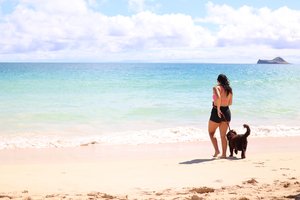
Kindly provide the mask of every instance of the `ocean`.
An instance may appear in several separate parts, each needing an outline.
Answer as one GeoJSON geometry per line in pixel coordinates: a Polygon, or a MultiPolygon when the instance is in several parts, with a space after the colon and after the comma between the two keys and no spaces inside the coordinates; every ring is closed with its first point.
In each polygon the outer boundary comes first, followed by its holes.
{"type": "Polygon", "coordinates": [[[232,116],[231,127],[242,133],[246,130],[241,126],[245,123],[249,124],[252,130],[250,137],[277,137],[300,136],[300,94],[299,90],[300,82],[300,65],[219,64],[177,63],[0,63],[0,149],[17,148],[72,147],[91,143],[108,144],[149,144],[183,142],[209,140],[207,125],[210,114],[212,101],[212,88],[217,82],[217,76],[221,73],[225,73],[230,80],[233,91],[233,104],[231,108],[232,116]]]}

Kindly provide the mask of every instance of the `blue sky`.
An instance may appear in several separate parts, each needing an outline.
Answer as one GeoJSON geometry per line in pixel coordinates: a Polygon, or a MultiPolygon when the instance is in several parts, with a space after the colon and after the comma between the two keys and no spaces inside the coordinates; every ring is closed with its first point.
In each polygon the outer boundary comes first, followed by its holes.
{"type": "Polygon", "coordinates": [[[300,4],[295,0],[253,0],[249,1],[241,0],[215,0],[209,1],[195,0],[69,0],[0,0],[0,62],[13,61],[38,61],[91,62],[196,62],[225,63],[254,63],[260,58],[272,59],[277,56],[281,56],[291,63],[300,63],[300,4]]]}
{"type": "MultiPolygon", "coordinates": [[[[198,0],[163,0],[155,1],[143,1],[148,2],[149,8],[156,12],[160,14],[175,13],[181,13],[190,15],[193,17],[203,17],[206,12],[206,3],[210,1],[198,0]]],[[[250,0],[213,0],[212,2],[219,5],[226,4],[231,6],[235,8],[238,8],[245,5],[251,6],[256,8],[267,7],[273,9],[277,9],[284,6],[288,6],[294,9],[300,9],[300,3],[296,0],[250,0]]],[[[120,0],[114,1],[110,1],[101,1],[106,3],[103,3],[98,7],[98,11],[111,16],[120,14],[125,15],[130,15],[134,13],[128,7],[128,0],[120,0]]]]}

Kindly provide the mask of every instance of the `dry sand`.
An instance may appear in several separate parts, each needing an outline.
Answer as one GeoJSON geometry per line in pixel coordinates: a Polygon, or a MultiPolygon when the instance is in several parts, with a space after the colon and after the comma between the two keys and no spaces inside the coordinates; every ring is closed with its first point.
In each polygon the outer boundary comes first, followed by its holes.
{"type": "Polygon", "coordinates": [[[76,148],[26,149],[0,150],[0,199],[142,199],[236,199],[240,200],[253,199],[300,199],[300,137],[264,138],[250,138],[245,160],[240,158],[240,153],[229,159],[212,159],[213,148],[210,142],[200,142],[173,144],[143,145],[120,145],[112,146],[97,144],[92,144],[76,148]]]}

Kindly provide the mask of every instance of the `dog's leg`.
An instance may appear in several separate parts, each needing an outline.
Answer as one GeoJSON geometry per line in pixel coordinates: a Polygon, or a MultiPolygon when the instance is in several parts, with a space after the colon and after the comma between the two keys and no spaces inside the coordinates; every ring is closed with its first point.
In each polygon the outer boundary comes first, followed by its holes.
{"type": "Polygon", "coordinates": [[[245,157],[245,151],[247,150],[243,149],[242,151],[241,158],[244,159],[245,157]]]}
{"type": "Polygon", "coordinates": [[[233,149],[234,148],[230,147],[230,153],[229,157],[232,157],[233,155],[233,149]]]}
{"type": "Polygon", "coordinates": [[[238,150],[239,149],[235,148],[235,154],[238,154],[238,150]]]}

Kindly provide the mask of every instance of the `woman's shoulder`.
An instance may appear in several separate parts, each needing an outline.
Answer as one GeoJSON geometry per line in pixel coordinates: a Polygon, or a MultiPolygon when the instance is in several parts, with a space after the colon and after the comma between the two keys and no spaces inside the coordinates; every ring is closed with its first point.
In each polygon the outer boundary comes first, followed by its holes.
{"type": "Polygon", "coordinates": [[[216,91],[221,91],[220,88],[220,86],[219,85],[215,85],[213,88],[213,89],[216,93],[216,91]]]}
{"type": "Polygon", "coordinates": [[[221,85],[216,85],[216,87],[215,85],[213,89],[215,89],[221,91],[224,89],[221,85]]]}

